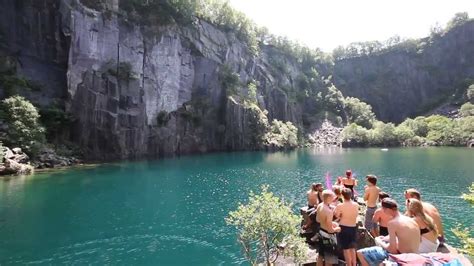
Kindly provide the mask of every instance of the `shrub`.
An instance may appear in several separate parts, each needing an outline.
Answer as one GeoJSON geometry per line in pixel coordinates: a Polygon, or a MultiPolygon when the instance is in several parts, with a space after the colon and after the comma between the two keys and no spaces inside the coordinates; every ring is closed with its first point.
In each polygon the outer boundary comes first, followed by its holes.
{"type": "Polygon", "coordinates": [[[373,145],[377,145],[390,146],[395,145],[398,143],[396,134],[395,133],[395,127],[393,123],[384,123],[380,121],[378,121],[374,123],[374,128],[370,132],[369,138],[369,142],[373,145]]]}
{"type": "Polygon", "coordinates": [[[351,124],[345,127],[342,132],[342,138],[343,142],[348,143],[352,145],[359,146],[364,146],[368,144],[369,142],[369,132],[370,131],[365,128],[354,123],[351,123],[351,124]]]}
{"type": "Polygon", "coordinates": [[[12,96],[2,101],[2,108],[4,112],[6,122],[8,126],[7,136],[5,140],[5,143],[10,146],[19,146],[26,151],[34,154],[39,145],[45,142],[45,129],[40,125],[39,120],[40,116],[37,109],[28,101],[24,98],[20,96],[12,96]]]}
{"type": "Polygon", "coordinates": [[[271,124],[269,132],[265,135],[265,139],[267,146],[280,148],[289,149],[294,148],[298,146],[298,129],[289,121],[285,122],[274,119],[271,124]]]}
{"type": "Polygon", "coordinates": [[[47,107],[39,109],[40,116],[40,120],[41,124],[45,126],[47,139],[49,140],[57,136],[62,130],[67,129],[72,125],[73,121],[73,116],[69,113],[63,110],[64,109],[57,105],[52,105],[47,107]]]}
{"type": "Polygon", "coordinates": [[[469,102],[464,104],[463,104],[460,109],[460,112],[461,116],[465,117],[470,116],[474,116],[474,104],[472,104],[469,102]]]}
{"type": "Polygon", "coordinates": [[[158,127],[162,127],[166,125],[170,119],[170,115],[167,111],[163,110],[159,112],[157,116],[157,123],[158,127]]]}
{"type": "Polygon", "coordinates": [[[466,92],[467,99],[472,103],[474,104],[474,84],[473,84],[469,86],[466,92]]]}
{"type": "Polygon", "coordinates": [[[371,128],[373,124],[376,119],[376,117],[372,110],[372,107],[366,103],[359,100],[359,99],[351,97],[347,97],[344,101],[345,109],[347,117],[349,123],[355,123],[362,126],[367,128],[371,128]]]}
{"type": "Polygon", "coordinates": [[[395,136],[398,143],[403,144],[407,146],[413,146],[406,143],[406,142],[413,139],[415,136],[415,134],[412,129],[407,126],[401,124],[397,126],[394,131],[395,136]]]}
{"type": "Polygon", "coordinates": [[[429,130],[426,138],[432,141],[439,145],[453,145],[458,143],[461,138],[461,134],[460,129],[454,121],[446,117],[438,115],[434,115],[425,119],[428,124],[428,128],[429,130]]]}
{"type": "Polygon", "coordinates": [[[408,118],[401,124],[401,126],[405,126],[409,128],[413,131],[415,135],[420,136],[425,138],[428,133],[428,124],[423,116],[419,116],[414,119],[408,118]]]}
{"type": "Polygon", "coordinates": [[[276,261],[281,252],[278,245],[286,243],[285,252],[295,258],[296,262],[302,262],[306,254],[306,245],[303,240],[298,235],[298,225],[301,219],[292,212],[291,205],[285,203],[268,190],[268,186],[262,186],[262,190],[260,194],[251,193],[247,205],[240,204],[237,210],[230,212],[226,220],[227,224],[235,226],[238,231],[238,239],[243,248],[245,257],[253,266],[263,261],[266,265],[270,265],[276,261]]]}
{"type": "MultiPolygon", "coordinates": [[[[470,256],[474,256],[474,239],[469,228],[462,228],[461,225],[457,225],[455,229],[452,230],[456,237],[458,237],[462,245],[461,252],[465,253],[470,256]]],[[[469,193],[465,194],[462,195],[463,199],[470,203],[472,206],[474,203],[474,184],[473,182],[469,188],[468,187],[469,193]]]]}
{"type": "Polygon", "coordinates": [[[238,95],[238,88],[240,85],[240,77],[237,73],[233,72],[229,65],[222,65],[220,69],[219,70],[219,75],[218,75],[220,83],[222,87],[226,92],[228,96],[234,95],[238,95]]]}

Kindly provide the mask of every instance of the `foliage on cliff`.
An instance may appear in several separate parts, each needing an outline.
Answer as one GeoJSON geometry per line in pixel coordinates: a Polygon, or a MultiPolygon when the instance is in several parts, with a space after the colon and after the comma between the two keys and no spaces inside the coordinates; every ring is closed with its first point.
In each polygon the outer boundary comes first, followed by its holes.
{"type": "Polygon", "coordinates": [[[267,146],[279,148],[288,149],[293,148],[298,146],[298,130],[290,121],[284,122],[274,119],[268,131],[265,136],[265,143],[267,146]]]}
{"type": "Polygon", "coordinates": [[[238,240],[242,246],[246,259],[253,265],[263,262],[267,265],[271,265],[278,257],[282,252],[278,247],[283,244],[285,244],[284,254],[294,257],[297,262],[301,262],[306,255],[306,245],[303,240],[298,235],[298,225],[301,219],[292,212],[291,206],[280,199],[271,192],[268,191],[268,186],[262,186],[262,190],[260,194],[251,193],[247,204],[240,203],[238,209],[229,213],[229,215],[226,219],[227,224],[235,226],[238,232],[238,240]]]}
{"type": "Polygon", "coordinates": [[[31,103],[21,96],[12,96],[2,101],[2,117],[5,121],[8,127],[6,137],[2,140],[9,146],[18,146],[30,153],[34,154],[36,150],[45,140],[45,130],[39,122],[40,115],[38,111],[31,103]]]}

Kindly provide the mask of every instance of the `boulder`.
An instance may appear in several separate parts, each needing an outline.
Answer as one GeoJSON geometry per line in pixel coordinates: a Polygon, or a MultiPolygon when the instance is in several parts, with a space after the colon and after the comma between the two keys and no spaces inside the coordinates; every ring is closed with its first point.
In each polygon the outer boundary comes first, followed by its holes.
{"type": "Polygon", "coordinates": [[[14,148],[13,147],[12,152],[15,154],[23,154],[22,149],[18,147],[14,148]]]}
{"type": "Polygon", "coordinates": [[[31,174],[33,171],[33,167],[29,165],[25,164],[22,164],[10,159],[6,159],[2,167],[0,167],[0,175],[20,175],[31,174]]]}
{"type": "Polygon", "coordinates": [[[5,160],[13,158],[15,156],[14,152],[7,147],[5,147],[4,158],[5,160]]]}

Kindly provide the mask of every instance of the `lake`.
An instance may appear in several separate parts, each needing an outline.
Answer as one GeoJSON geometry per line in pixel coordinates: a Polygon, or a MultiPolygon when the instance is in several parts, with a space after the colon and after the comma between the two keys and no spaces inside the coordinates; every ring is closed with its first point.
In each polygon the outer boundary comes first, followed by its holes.
{"type": "Polygon", "coordinates": [[[403,205],[403,191],[411,187],[420,189],[424,200],[434,203],[441,213],[447,234],[448,242],[458,244],[449,231],[457,222],[473,228],[474,213],[468,204],[459,197],[474,180],[474,149],[460,148],[401,148],[383,151],[379,149],[334,149],[330,150],[302,149],[290,152],[265,153],[259,152],[220,153],[150,161],[113,163],[91,168],[79,168],[38,174],[0,182],[0,264],[59,264],[170,265],[223,265],[244,263],[236,237],[236,232],[225,224],[224,217],[241,202],[245,202],[251,190],[258,191],[262,184],[269,184],[272,192],[288,201],[294,202],[295,214],[299,206],[305,205],[305,194],[311,182],[323,182],[327,172],[334,178],[350,167],[360,180],[359,191],[363,190],[364,176],[373,173],[379,177],[379,186],[403,205]]]}

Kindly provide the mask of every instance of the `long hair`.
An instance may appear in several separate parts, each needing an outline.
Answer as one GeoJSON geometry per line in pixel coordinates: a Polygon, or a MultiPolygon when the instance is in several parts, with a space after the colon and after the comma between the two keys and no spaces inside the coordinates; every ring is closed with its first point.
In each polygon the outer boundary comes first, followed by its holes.
{"type": "Polygon", "coordinates": [[[423,205],[422,205],[421,201],[420,201],[416,199],[413,198],[409,199],[409,204],[408,209],[409,213],[413,216],[418,217],[426,224],[429,230],[434,232],[436,236],[437,234],[438,236],[438,231],[436,226],[433,221],[432,217],[429,216],[424,213],[423,205]]]}

